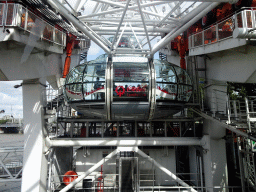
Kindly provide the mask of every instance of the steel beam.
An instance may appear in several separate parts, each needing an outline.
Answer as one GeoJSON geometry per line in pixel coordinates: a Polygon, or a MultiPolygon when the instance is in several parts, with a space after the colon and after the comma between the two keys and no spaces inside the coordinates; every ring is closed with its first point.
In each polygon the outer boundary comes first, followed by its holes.
{"type": "Polygon", "coordinates": [[[161,170],[171,177],[175,181],[184,187],[185,187],[191,191],[192,192],[197,192],[193,187],[188,185],[188,184],[183,181],[178,177],[166,168],[160,164],[152,158],[139,149],[137,148],[135,148],[135,152],[136,152],[141,156],[147,159],[151,162],[153,162],[154,166],[158,167],[161,170]]]}
{"type": "Polygon", "coordinates": [[[0,158],[0,163],[7,173],[12,179],[14,178],[12,174],[9,172],[8,168],[6,168],[6,167],[0,158]]]}
{"type": "Polygon", "coordinates": [[[141,5],[139,0],[137,0],[137,2],[139,10],[141,17],[141,18],[144,28],[146,35],[147,40],[149,47],[150,51],[152,51],[151,43],[150,42],[147,28],[144,19],[145,21],[144,17],[141,7],[141,5]]]}
{"type": "Polygon", "coordinates": [[[19,182],[23,180],[21,179],[0,179],[0,183],[14,182],[19,182]]]}
{"type": "MultiPolygon", "coordinates": [[[[116,13],[124,11],[124,8],[120,8],[112,10],[108,11],[105,11],[98,13],[86,15],[87,16],[81,16],[77,18],[81,19],[84,18],[88,18],[92,17],[99,16],[103,15],[116,13]]],[[[147,3],[141,5],[142,8],[150,6],[162,4],[167,3],[164,1],[157,1],[153,2],[147,3]]],[[[143,11],[143,13],[145,13],[150,14],[154,16],[161,17],[163,18],[164,17],[158,14],[156,14],[152,12],[147,11],[143,11]]],[[[137,11],[138,10],[133,10],[138,8],[138,6],[133,6],[129,7],[129,10],[137,11]]]]}
{"type": "Polygon", "coordinates": [[[83,179],[98,168],[103,164],[113,158],[119,151],[120,150],[116,149],[100,161],[93,166],[91,168],[81,175],[76,179],[68,185],[61,190],[59,191],[61,192],[65,192],[72,188],[74,186],[83,179]]]}
{"type": "Polygon", "coordinates": [[[111,49],[112,50],[114,46],[116,40],[120,29],[124,18],[128,7],[129,5],[130,0],[128,0],[124,9],[124,11],[121,18],[119,25],[117,29],[114,37],[113,40],[112,44],[111,49]]]}
{"type": "Polygon", "coordinates": [[[197,21],[200,19],[210,11],[220,4],[221,3],[211,3],[206,9],[202,10],[200,9],[196,11],[201,11],[201,12],[188,22],[182,26],[181,27],[177,27],[177,29],[171,32],[166,36],[159,41],[153,48],[152,52],[150,53],[152,57],[157,51],[158,51],[165,46],[170,43],[171,39],[172,40],[183,32],[191,26],[197,21]]]}
{"type": "MultiPolygon", "coordinates": [[[[106,27],[98,26],[94,26],[90,28],[93,30],[96,31],[115,32],[118,31],[118,27],[106,27]]],[[[170,32],[171,28],[157,28],[153,26],[148,27],[147,25],[146,30],[149,32],[158,32],[165,33],[170,32]]],[[[144,27],[134,27],[133,26],[133,31],[138,32],[144,32],[144,27]]],[[[130,29],[125,29],[126,28],[124,27],[120,27],[120,30],[123,30],[124,28],[126,31],[127,32],[131,32],[132,30],[130,29]]],[[[145,21],[144,23],[146,24],[145,21]]]]}
{"type": "Polygon", "coordinates": [[[103,139],[97,138],[72,138],[51,139],[47,137],[46,142],[48,147],[61,147],[82,146],[200,146],[204,144],[204,143],[200,138],[188,137],[151,137],[149,138],[145,137],[123,138],[101,138],[103,139]]]}
{"type": "Polygon", "coordinates": [[[245,137],[254,141],[256,141],[256,138],[250,135],[235,128],[234,127],[227,124],[223,123],[216,119],[210,116],[205,114],[202,112],[191,108],[190,110],[196,113],[204,118],[212,121],[217,124],[221,127],[225,128],[237,134],[237,135],[241,135],[241,136],[245,137]]]}
{"type": "Polygon", "coordinates": [[[111,52],[109,48],[105,45],[103,41],[101,41],[96,37],[89,32],[92,31],[87,25],[80,21],[71,14],[60,2],[51,0],[47,0],[47,2],[59,12],[71,22],[72,22],[74,26],[78,28],[80,30],[93,41],[99,46],[107,53],[110,54],[111,52]]]}

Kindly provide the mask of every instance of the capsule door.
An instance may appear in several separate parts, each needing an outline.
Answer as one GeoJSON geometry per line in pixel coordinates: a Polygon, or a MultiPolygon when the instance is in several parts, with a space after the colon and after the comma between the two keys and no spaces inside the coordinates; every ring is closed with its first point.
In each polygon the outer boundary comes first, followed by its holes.
{"type": "Polygon", "coordinates": [[[150,80],[149,75],[149,65],[147,59],[142,57],[117,57],[113,59],[111,70],[112,81],[111,84],[111,119],[114,120],[144,120],[148,119],[149,111],[150,80]]]}

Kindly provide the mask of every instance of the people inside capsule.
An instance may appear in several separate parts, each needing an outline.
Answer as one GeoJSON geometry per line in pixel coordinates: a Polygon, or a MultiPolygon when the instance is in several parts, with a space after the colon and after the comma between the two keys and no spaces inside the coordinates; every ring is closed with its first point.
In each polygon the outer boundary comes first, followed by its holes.
{"type": "MultiPolygon", "coordinates": [[[[129,61],[123,62],[121,59],[113,63],[113,76],[111,77],[113,82],[110,86],[112,89],[112,95],[107,95],[108,97],[112,97],[114,102],[126,100],[141,101],[149,101],[150,97],[149,93],[152,93],[152,89],[154,88],[156,101],[175,101],[188,102],[188,101],[192,94],[192,82],[186,71],[177,66],[166,61],[154,60],[155,70],[156,72],[155,87],[150,86],[149,78],[151,74],[149,68],[148,63],[143,61],[139,64],[133,61],[129,61]]],[[[83,100],[87,102],[95,100],[96,101],[101,101],[105,100],[105,93],[106,91],[105,86],[106,82],[105,77],[105,69],[107,65],[107,57],[101,57],[101,59],[91,61],[83,65],[78,66],[71,71],[66,80],[65,90],[68,101],[74,101],[83,100]]],[[[135,60],[135,57],[131,57],[131,60],[135,60]]]]}
{"type": "MultiPolygon", "coordinates": [[[[99,90],[101,86],[101,83],[99,81],[99,77],[96,78],[96,83],[94,85],[94,90],[99,90]]],[[[102,98],[101,99],[102,95],[101,93],[97,93],[96,91],[95,96],[95,100],[101,100],[102,98]]]]}

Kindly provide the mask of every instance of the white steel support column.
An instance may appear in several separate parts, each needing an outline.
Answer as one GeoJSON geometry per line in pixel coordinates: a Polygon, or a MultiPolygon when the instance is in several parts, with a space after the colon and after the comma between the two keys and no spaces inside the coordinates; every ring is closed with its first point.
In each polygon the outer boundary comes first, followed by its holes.
{"type": "Polygon", "coordinates": [[[45,91],[43,86],[38,80],[36,83],[30,84],[23,83],[23,105],[24,127],[24,137],[25,135],[24,144],[23,169],[22,178],[22,185],[21,192],[46,192],[47,170],[47,160],[44,154],[45,148],[46,150],[43,128],[44,128],[43,107],[44,98],[45,91]]]}
{"type": "Polygon", "coordinates": [[[216,131],[216,132],[220,132],[219,136],[222,137],[225,135],[225,131],[219,131],[214,128],[218,127],[208,120],[204,120],[204,131],[203,131],[205,134],[202,139],[205,143],[205,145],[203,145],[203,156],[204,176],[205,186],[209,192],[213,192],[216,191],[212,188],[217,186],[219,191],[227,192],[229,190],[225,187],[228,187],[228,175],[227,170],[226,149],[226,144],[224,139],[218,138],[212,134],[213,130],[217,130],[216,131]]]}

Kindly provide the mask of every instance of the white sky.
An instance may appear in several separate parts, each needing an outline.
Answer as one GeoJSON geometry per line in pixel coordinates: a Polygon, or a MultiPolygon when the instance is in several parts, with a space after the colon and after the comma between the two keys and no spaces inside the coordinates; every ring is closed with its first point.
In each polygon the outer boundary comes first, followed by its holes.
{"type": "Polygon", "coordinates": [[[0,110],[5,110],[5,113],[0,114],[0,117],[3,117],[5,115],[13,115],[14,118],[22,118],[23,116],[23,108],[22,89],[21,87],[16,89],[15,90],[14,85],[18,85],[23,81],[1,81],[0,84],[0,110]]]}

